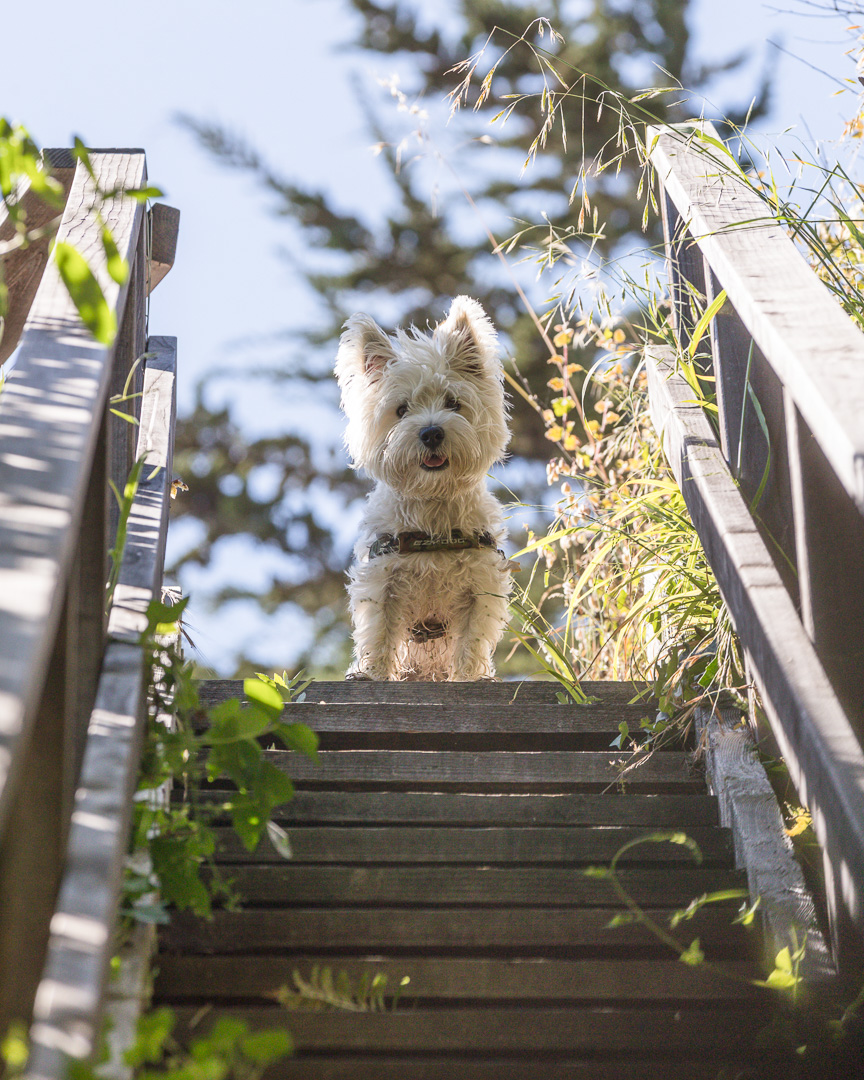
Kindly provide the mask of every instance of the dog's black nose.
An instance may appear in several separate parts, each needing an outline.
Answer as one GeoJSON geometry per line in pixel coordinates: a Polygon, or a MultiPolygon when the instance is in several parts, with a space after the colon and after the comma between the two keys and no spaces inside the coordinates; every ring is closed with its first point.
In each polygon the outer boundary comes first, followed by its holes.
{"type": "Polygon", "coordinates": [[[419,432],[419,437],[422,443],[427,447],[431,449],[435,449],[442,443],[445,434],[443,428],[439,426],[430,426],[423,429],[419,432]]]}

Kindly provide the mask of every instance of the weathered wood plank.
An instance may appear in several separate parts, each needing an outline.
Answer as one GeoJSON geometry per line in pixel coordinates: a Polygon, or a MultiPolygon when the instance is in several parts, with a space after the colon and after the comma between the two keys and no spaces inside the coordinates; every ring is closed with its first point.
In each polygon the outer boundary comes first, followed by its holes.
{"type": "MultiPolygon", "coordinates": [[[[864,412],[864,338],[806,263],[784,230],[773,220],[769,207],[741,180],[734,158],[699,140],[695,124],[673,127],[649,127],[647,137],[651,159],[666,190],[737,312],[792,397],[846,490],[864,514],[864,430],[859,420],[864,412]]],[[[704,124],[705,133],[717,139],[713,126],[704,124]]]]}
{"type": "MultiPolygon", "coordinates": [[[[576,828],[426,828],[417,826],[389,828],[363,827],[337,828],[301,826],[289,830],[293,863],[363,862],[408,863],[498,863],[563,864],[609,862],[624,844],[656,834],[651,828],[602,827],[576,828]]],[[[217,829],[217,852],[224,860],[264,864],[285,861],[266,837],[254,853],[247,852],[232,828],[217,829]]],[[[698,845],[706,863],[730,862],[732,855],[731,835],[725,829],[690,828],[687,833],[698,845]]],[[[692,854],[681,844],[646,842],[626,853],[623,862],[671,863],[692,862],[692,854]]]]}
{"type": "Polygon", "coordinates": [[[137,647],[118,642],[109,644],[87,740],[77,800],[68,841],[65,866],[51,928],[47,958],[35,999],[30,1033],[31,1053],[28,1075],[49,1077],[60,1074],[64,1054],[80,1058],[90,1053],[95,1039],[109,961],[113,950],[113,933],[142,735],[139,721],[145,688],[141,652],[137,647]]]}
{"type": "Polygon", "coordinates": [[[175,355],[173,339],[156,339],[145,375],[137,454],[147,462],[130,514],[128,537],[122,558],[116,600],[125,618],[115,618],[114,606],[107,622],[112,639],[106,651],[95,705],[90,721],[61,882],[43,974],[34,1002],[29,1075],[60,1075],[63,1053],[78,1058],[89,1055],[96,1038],[114,944],[114,930],[142,744],[147,662],[139,641],[147,605],[160,592],[170,490],[173,440],[175,355]]]}
{"type": "Polygon", "coordinates": [[[853,921],[864,930],[864,752],[830,684],[727,467],[709,426],[684,380],[675,374],[672,351],[657,349],[646,353],[653,423],[662,436],[664,448],[755,673],[775,735],[801,798],[812,810],[815,831],[837,868],[843,867],[843,896],[853,921]]]}
{"type": "Polygon", "coordinates": [[[599,734],[610,739],[618,735],[618,724],[625,720],[636,734],[641,719],[654,717],[656,711],[641,705],[607,704],[573,707],[529,703],[499,704],[466,704],[355,703],[320,703],[308,702],[287,705],[284,717],[288,721],[307,723],[319,733],[370,733],[441,734],[447,736],[466,734],[498,734],[512,736],[535,734],[570,735],[599,734]]]}
{"type": "MultiPolygon", "coordinates": [[[[530,1060],[485,1054],[481,1057],[388,1054],[386,1058],[372,1054],[363,1056],[356,1052],[334,1056],[306,1053],[280,1062],[268,1069],[268,1080],[356,1080],[360,1077],[373,1077],[377,1080],[536,1080],[539,1054],[535,1052],[530,1060]]],[[[719,1071],[725,1067],[731,1076],[747,1074],[757,1067],[760,1080],[788,1080],[790,1066],[787,1061],[750,1053],[743,1060],[718,1049],[700,1060],[686,1059],[678,1063],[667,1060],[601,1061],[594,1056],[542,1057],[542,1080],[717,1080],[719,1071]]]]}
{"type": "Polygon", "coordinates": [[[179,228],[180,210],[161,203],[155,203],[150,210],[148,216],[149,235],[150,239],[147,284],[147,293],[151,293],[174,266],[179,228]]]}
{"type": "MultiPolygon", "coordinates": [[[[130,260],[127,298],[115,345],[109,394],[119,404],[107,412],[107,463],[108,477],[119,492],[123,490],[134,462],[137,442],[137,427],[125,417],[138,418],[143,387],[143,368],[141,359],[145,351],[147,308],[144,286],[146,274],[146,230],[142,222],[133,256],[130,260]]],[[[114,547],[121,509],[113,493],[108,489],[105,493],[108,509],[108,530],[106,539],[109,549],[114,547]]]]}
{"type": "MultiPolygon", "coordinates": [[[[353,905],[421,905],[426,907],[466,904],[490,906],[545,906],[608,905],[614,894],[608,881],[583,875],[578,869],[532,868],[405,866],[333,866],[284,864],[271,866],[233,865],[229,874],[242,898],[248,903],[295,905],[319,904],[343,907],[353,905]]],[[[622,869],[621,880],[639,903],[660,906],[683,906],[706,891],[741,887],[747,879],[737,871],[682,866],[674,869],[622,869]]]]}
{"type": "MultiPolygon", "coordinates": [[[[311,949],[360,954],[375,950],[380,955],[392,955],[399,951],[436,950],[445,954],[484,949],[498,954],[540,956],[624,956],[669,954],[649,931],[637,924],[608,925],[621,909],[615,906],[550,908],[532,907],[445,907],[313,908],[303,906],[286,908],[261,907],[236,911],[215,910],[212,921],[175,911],[169,924],[159,930],[163,955],[182,949],[186,953],[236,953],[301,954],[311,949]]],[[[754,934],[745,928],[730,925],[734,909],[727,905],[710,906],[697,913],[678,933],[686,946],[697,935],[708,958],[751,959],[759,947],[754,934]]],[[[648,906],[647,915],[667,927],[671,910],[648,906]]]]}
{"type": "Polygon", "coordinates": [[[787,396],[787,427],[794,513],[795,535],[799,572],[802,621],[842,705],[860,737],[864,741],[864,693],[861,688],[864,669],[864,520],[838,480],[791,398],[787,396]]]}
{"type": "MultiPolygon", "coordinates": [[[[676,1059],[687,1056],[698,1057],[707,1049],[723,1048],[725,1054],[752,1047],[767,1019],[765,1011],[748,1002],[740,1008],[720,1008],[715,1005],[702,1009],[682,1010],[659,1007],[655,1009],[531,1007],[407,1009],[388,1013],[306,1012],[297,1010],[289,1015],[274,1008],[233,1008],[221,1014],[243,1018],[258,1026],[282,1022],[290,1029],[300,1050],[422,1051],[460,1052],[478,1056],[487,1051],[539,1052],[572,1055],[602,1047],[605,1056],[617,1051],[631,1051],[676,1059]]],[[[195,1009],[186,1007],[177,1010],[181,1023],[194,1019],[195,1009]]]]}
{"type": "Polygon", "coordinates": [[[765,977],[758,965],[734,962],[723,967],[729,977],[722,977],[709,970],[679,963],[678,958],[645,960],[451,959],[406,957],[387,960],[381,957],[362,959],[337,955],[324,957],[313,956],[280,958],[244,955],[227,957],[161,956],[155,991],[163,1001],[181,1003],[185,998],[218,1003],[254,998],[271,999],[280,986],[294,990],[293,975],[295,971],[308,982],[313,965],[329,967],[334,972],[345,972],[353,981],[385,974],[390,997],[396,991],[403,1006],[417,999],[506,1001],[515,999],[581,1002],[678,1001],[691,1005],[697,1001],[734,1001],[760,998],[764,993],[746,981],[765,977]]]}
{"type": "MultiPolygon", "coordinates": [[[[719,824],[715,797],[702,794],[671,795],[663,794],[533,794],[402,792],[299,790],[289,802],[275,811],[274,820],[283,824],[302,823],[311,825],[328,823],[373,825],[391,823],[427,825],[500,825],[509,824],[545,826],[600,825],[638,825],[687,829],[719,824]]],[[[195,792],[193,797],[212,803],[224,803],[226,792],[195,792]]],[[[184,798],[184,793],[177,792],[178,802],[184,798]]]]}
{"type": "MultiPolygon", "coordinates": [[[[0,364],[4,363],[16,348],[47,262],[52,239],[48,227],[55,219],[58,224],[63,211],[52,207],[31,190],[29,179],[22,183],[17,193],[17,197],[24,212],[29,230],[45,229],[47,235],[3,257],[4,282],[8,290],[8,305],[0,348],[0,364]]],[[[16,233],[15,223],[7,215],[5,201],[0,207],[0,243],[5,243],[13,239],[16,233]]],[[[62,183],[67,199],[72,181],[74,169],[55,170],[54,176],[62,183]]]]}
{"type": "MultiPolygon", "coordinates": [[[[315,681],[306,689],[307,702],[340,702],[354,704],[363,702],[412,703],[425,704],[469,702],[485,705],[496,703],[531,704],[546,704],[566,708],[558,704],[555,694],[562,689],[556,681],[524,680],[493,682],[376,682],[360,680],[341,681],[315,681]]],[[[631,702],[646,689],[644,683],[617,682],[612,681],[592,682],[586,681],[581,684],[585,694],[606,704],[631,702]]],[[[199,681],[199,695],[204,706],[216,704],[230,697],[244,698],[242,680],[213,680],[199,681]]]]}
{"type": "MultiPolygon", "coordinates": [[[[575,751],[473,753],[469,752],[379,751],[320,751],[315,761],[284,751],[265,751],[265,758],[299,782],[313,782],[319,785],[353,783],[392,784],[463,784],[487,787],[497,785],[570,785],[585,784],[606,785],[616,783],[622,768],[631,768],[629,755],[610,752],[575,751]]],[[[669,784],[703,788],[703,781],[690,770],[687,755],[680,751],[651,755],[625,774],[624,781],[629,788],[669,784]]]]}
{"type": "Polygon", "coordinates": [[[152,599],[159,598],[166,539],[172,475],[174,421],[176,406],[176,338],[150,337],[146,352],[153,354],[146,362],[136,458],[145,462],[129,516],[127,539],[108,623],[108,635],[114,639],[136,644],[147,625],[146,609],[152,599]]]}
{"type": "MultiPolygon", "coordinates": [[[[45,270],[22,335],[17,363],[9,374],[0,402],[0,697],[0,829],[15,785],[15,772],[32,725],[60,615],[61,602],[84,503],[84,495],[109,383],[112,350],[94,341],[81,322],[52,261],[45,270]]],[[[112,310],[122,312],[127,290],[110,279],[93,208],[93,188],[86,171],[78,167],[58,235],[75,246],[90,263],[112,310]]],[[[118,195],[101,207],[123,257],[131,258],[136,246],[143,209],[135,201],[118,195]]],[[[144,174],[144,154],[134,152],[114,155],[93,154],[93,164],[105,189],[139,184],[144,174]]]]}
{"type": "Polygon", "coordinates": [[[836,975],[829,948],[818,924],[814,902],[784,827],[776,797],[760,761],[749,727],[742,725],[740,713],[734,709],[697,711],[697,722],[704,739],[707,772],[711,789],[717,793],[723,822],[731,828],[735,841],[737,864],[746,870],[751,896],[760,896],[760,911],[773,945],[771,955],[806,938],[807,948],[801,967],[801,976],[811,985],[833,979],[836,975]]]}

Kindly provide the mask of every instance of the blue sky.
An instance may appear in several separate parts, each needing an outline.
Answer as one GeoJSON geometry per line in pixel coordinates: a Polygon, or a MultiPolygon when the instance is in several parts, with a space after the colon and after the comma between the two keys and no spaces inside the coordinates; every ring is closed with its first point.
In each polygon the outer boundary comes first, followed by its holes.
{"type": "MultiPolygon", "coordinates": [[[[391,74],[388,61],[369,62],[336,49],[351,38],[354,20],[340,0],[176,0],[165,14],[123,1],[109,6],[89,0],[41,0],[36,27],[33,7],[6,2],[3,15],[4,57],[0,73],[0,114],[24,122],[42,145],[66,145],[78,133],[92,146],[141,146],[146,148],[150,178],[182,212],[177,265],[152,296],[150,331],[179,337],[181,407],[190,403],[195,382],[205,370],[237,362],[237,342],[255,338],[260,342],[307,321],[310,301],[277,253],[286,236],[267,214],[268,201],[245,177],[220,170],[172,120],[178,111],[223,123],[246,136],[285,175],[306,185],[327,187],[342,205],[380,212],[388,185],[372,153],[352,81],[352,71],[370,95],[385,95],[374,78],[391,74]]],[[[795,129],[802,138],[835,140],[854,107],[852,95],[832,96],[854,72],[854,61],[843,55],[852,42],[842,19],[822,20],[795,0],[764,4],[754,0],[697,0],[690,7],[697,48],[706,62],[751,47],[753,72],[769,52],[777,56],[774,109],[763,130],[795,129]],[[770,37],[781,43],[785,53],[766,43],[770,37]]],[[[291,661],[285,642],[301,631],[287,613],[265,622],[249,608],[211,617],[195,600],[195,575],[190,578],[193,618],[206,660],[225,671],[231,668],[232,643],[246,636],[268,639],[274,667],[291,661]]],[[[717,83],[711,94],[721,104],[741,102],[742,87],[754,84],[740,72],[717,83]]],[[[277,400],[258,422],[278,428],[290,422],[290,402],[277,400]]],[[[418,0],[428,10],[440,10],[442,0],[418,0]]],[[[262,561],[253,572],[264,575],[274,570],[262,561]]],[[[318,423],[323,419],[309,402],[306,411],[318,423]]],[[[223,561],[235,561],[237,552],[224,552],[223,561]]]]}

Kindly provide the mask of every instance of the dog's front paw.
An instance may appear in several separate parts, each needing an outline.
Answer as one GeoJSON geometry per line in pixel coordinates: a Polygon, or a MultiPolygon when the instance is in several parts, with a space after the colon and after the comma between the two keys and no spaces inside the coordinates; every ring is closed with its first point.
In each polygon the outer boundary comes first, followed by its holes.
{"type": "Polygon", "coordinates": [[[345,676],[345,680],[360,681],[373,681],[371,675],[365,672],[359,671],[349,671],[345,676]]]}

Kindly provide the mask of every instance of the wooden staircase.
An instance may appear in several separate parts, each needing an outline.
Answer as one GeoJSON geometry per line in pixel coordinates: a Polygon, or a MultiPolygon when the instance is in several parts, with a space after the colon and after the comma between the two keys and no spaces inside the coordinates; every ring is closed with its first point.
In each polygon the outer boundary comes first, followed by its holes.
{"type": "MultiPolygon", "coordinates": [[[[251,857],[226,832],[220,859],[245,897],[243,911],[217,911],[212,923],[177,913],[161,936],[155,998],[204,1031],[215,1014],[241,1015],[259,1026],[289,1026],[298,1052],[267,1075],[292,1080],[518,1080],[696,1078],[784,1074],[789,1060],[764,1037],[775,1005],[760,990],[685,963],[637,923],[607,928],[622,908],[608,880],[583,873],[588,865],[606,865],[625,842],[661,830],[682,830],[697,841],[705,859],[699,866],[678,843],[647,843],[635,847],[620,876],[633,897],[668,929],[668,915],[705,893],[747,884],[735,869],[729,834],[718,825],[717,808],[686,748],[660,750],[617,781],[624,755],[610,745],[624,719],[634,731],[651,708],[630,704],[635,688],[617,683],[586,684],[595,705],[560,705],[550,682],[455,684],[345,682],[312,684],[305,701],[287,710],[321,734],[320,764],[274,749],[268,756],[296,780],[297,794],[277,818],[289,834],[293,857],[288,862],[267,842],[251,857]],[[308,981],[314,964],[358,978],[367,973],[386,972],[388,995],[407,978],[395,1007],[386,1011],[298,1010],[286,1013],[273,996],[280,987],[294,988],[294,971],[308,981]]],[[[759,931],[732,924],[738,902],[708,905],[676,932],[686,946],[697,936],[707,956],[738,976],[759,975],[759,931]]],[[[207,705],[242,693],[242,683],[211,682],[201,688],[207,705]]]]}

